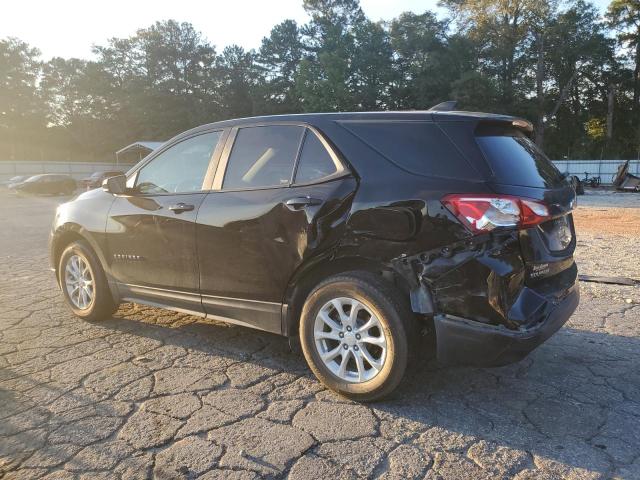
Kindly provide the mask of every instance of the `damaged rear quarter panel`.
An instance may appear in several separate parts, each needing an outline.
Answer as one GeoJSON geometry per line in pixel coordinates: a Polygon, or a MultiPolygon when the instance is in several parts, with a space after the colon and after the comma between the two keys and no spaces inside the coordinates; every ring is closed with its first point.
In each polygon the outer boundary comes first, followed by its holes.
{"type": "MultiPolygon", "coordinates": [[[[410,291],[412,307],[415,312],[427,314],[446,313],[490,324],[503,324],[515,329],[517,324],[508,320],[508,314],[522,291],[525,271],[520,250],[517,231],[473,237],[440,202],[449,182],[422,178],[419,184],[403,181],[407,189],[397,200],[385,203],[373,201],[365,191],[358,191],[345,236],[341,242],[340,255],[358,255],[380,262],[406,281],[410,291]]],[[[465,188],[478,190],[478,184],[465,188]]],[[[377,192],[373,187],[370,196],[375,197],[377,192]]]]}
{"type": "Polygon", "coordinates": [[[418,267],[421,279],[427,284],[434,297],[436,308],[439,313],[444,313],[491,324],[503,324],[510,328],[516,328],[518,323],[509,319],[509,312],[516,301],[523,287],[525,270],[520,251],[517,232],[506,232],[501,234],[487,235],[456,243],[439,250],[428,252],[420,257],[418,267]]]}
{"type": "MultiPolygon", "coordinates": [[[[421,185],[415,187],[415,194],[386,203],[362,200],[368,198],[367,192],[360,189],[356,196],[345,234],[340,244],[338,256],[360,256],[377,262],[394,272],[407,283],[414,312],[426,314],[444,313],[494,325],[502,325],[514,329],[528,321],[536,321],[541,317],[535,313],[544,300],[524,286],[525,270],[520,247],[518,232],[510,231],[473,237],[440,202],[442,181],[425,188],[430,179],[422,179],[421,185]]],[[[375,188],[370,195],[375,196],[375,188]]]]}

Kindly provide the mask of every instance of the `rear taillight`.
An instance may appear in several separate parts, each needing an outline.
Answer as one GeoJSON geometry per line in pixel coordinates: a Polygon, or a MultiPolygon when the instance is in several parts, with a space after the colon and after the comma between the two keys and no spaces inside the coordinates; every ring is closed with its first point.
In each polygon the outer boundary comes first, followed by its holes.
{"type": "Polygon", "coordinates": [[[467,227],[474,233],[481,233],[490,231],[496,228],[526,228],[540,224],[550,218],[548,207],[542,202],[535,200],[521,198],[513,196],[495,195],[454,194],[443,197],[442,203],[467,227]]]}

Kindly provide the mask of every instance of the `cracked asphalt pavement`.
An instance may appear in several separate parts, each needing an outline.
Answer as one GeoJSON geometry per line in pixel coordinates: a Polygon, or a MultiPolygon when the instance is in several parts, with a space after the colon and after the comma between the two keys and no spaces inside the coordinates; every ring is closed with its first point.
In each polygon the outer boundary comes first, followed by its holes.
{"type": "MultiPolygon", "coordinates": [[[[75,318],[65,306],[47,263],[46,240],[56,198],[16,198],[3,195],[0,204],[0,347],[0,477],[9,479],[194,478],[213,479],[294,478],[381,478],[388,479],[433,478],[640,478],[640,297],[638,287],[582,283],[582,304],[566,326],[521,363],[494,369],[438,367],[425,346],[399,390],[387,401],[366,405],[352,403],[324,389],[306,367],[303,357],[290,351],[286,338],[239,327],[208,323],[194,317],[131,304],[123,305],[111,320],[92,324],[75,318]]],[[[600,207],[604,221],[579,232],[577,258],[582,273],[640,277],[639,237],[606,232],[607,208],[600,207]]],[[[578,209],[577,216],[590,210],[590,206],[578,209]]]]}

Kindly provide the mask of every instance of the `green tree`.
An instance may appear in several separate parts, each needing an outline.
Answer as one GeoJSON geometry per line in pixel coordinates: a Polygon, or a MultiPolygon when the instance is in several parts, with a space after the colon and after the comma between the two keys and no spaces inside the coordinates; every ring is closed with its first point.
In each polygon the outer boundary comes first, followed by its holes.
{"type": "Polygon", "coordinates": [[[258,70],[255,63],[256,54],[252,51],[247,52],[241,46],[233,45],[225,48],[218,61],[221,83],[219,93],[221,104],[221,112],[223,117],[228,118],[250,116],[255,113],[255,93],[258,80],[258,70]]]}
{"type": "Polygon", "coordinates": [[[114,38],[94,49],[94,60],[54,59],[42,64],[37,50],[16,39],[0,40],[0,148],[4,158],[33,158],[39,147],[75,152],[71,157],[111,157],[113,150],[138,139],[166,139],[190,127],[224,118],[261,114],[301,112],[395,109],[423,109],[445,100],[458,99],[460,108],[520,115],[535,121],[537,141],[553,156],[636,155],[640,141],[640,4],[635,0],[613,0],[603,23],[593,5],[586,0],[440,0],[450,13],[450,19],[437,16],[432,12],[404,13],[387,23],[367,20],[357,0],[301,0],[310,19],[304,26],[288,19],[275,26],[261,44],[258,52],[231,45],[220,53],[190,24],[169,20],[156,23],[126,38],[114,38]]]}
{"type": "Polygon", "coordinates": [[[191,24],[170,21],[158,22],[148,28],[138,30],[134,36],[122,39],[112,38],[106,46],[98,46],[94,50],[98,58],[98,68],[102,73],[102,82],[96,86],[108,105],[110,113],[105,121],[113,130],[112,149],[138,139],[166,139],[188,128],[220,118],[220,92],[222,84],[215,50],[191,24]]]}
{"type": "Polygon", "coordinates": [[[303,109],[307,111],[344,111],[358,108],[350,90],[352,71],[352,65],[355,49],[354,26],[366,20],[357,0],[304,0],[303,6],[312,19],[302,30],[305,54],[296,77],[296,85],[298,93],[303,100],[303,109]]]}
{"type": "Polygon", "coordinates": [[[9,158],[13,158],[19,155],[18,151],[30,143],[35,135],[39,135],[46,125],[45,114],[46,110],[38,88],[38,81],[41,69],[41,63],[39,59],[40,51],[15,38],[8,38],[0,41],[0,139],[3,145],[1,152],[9,158]]]}
{"type": "Polygon", "coordinates": [[[209,91],[210,84],[209,72],[211,72],[216,60],[215,50],[190,23],[179,23],[173,20],[164,22],[157,22],[147,29],[139,30],[137,34],[138,47],[143,53],[144,69],[154,87],[173,94],[201,96],[209,91]]]}
{"type": "Polygon", "coordinates": [[[499,91],[495,83],[492,79],[477,71],[470,70],[464,73],[460,77],[452,83],[452,89],[451,98],[458,102],[458,108],[473,111],[495,111],[499,110],[499,91]]]}
{"type": "Polygon", "coordinates": [[[44,64],[40,81],[40,89],[47,106],[46,118],[50,133],[56,133],[48,136],[53,140],[52,145],[67,151],[80,151],[91,158],[95,151],[100,151],[105,147],[106,133],[103,120],[109,116],[110,105],[106,102],[99,85],[103,78],[95,63],[73,58],[68,60],[57,57],[44,64]]]}
{"type": "Polygon", "coordinates": [[[402,14],[391,22],[390,31],[391,44],[395,55],[395,66],[399,80],[394,84],[392,94],[396,108],[404,108],[421,109],[428,108],[442,101],[449,99],[451,84],[460,74],[456,67],[454,59],[450,55],[450,51],[447,40],[447,22],[438,20],[434,13],[428,12],[417,14],[408,12],[402,14]]]}
{"type": "Polygon", "coordinates": [[[635,118],[637,117],[640,103],[640,2],[637,0],[612,0],[608,8],[606,14],[606,19],[610,27],[615,30],[619,42],[627,49],[626,56],[633,65],[633,77],[632,81],[633,89],[633,99],[632,106],[635,118]]]}
{"type": "Polygon", "coordinates": [[[393,51],[389,35],[381,23],[376,23],[366,20],[357,23],[353,30],[354,48],[349,85],[355,108],[359,110],[378,110],[386,108],[392,105],[391,86],[395,83],[396,75],[393,64],[393,51]]]}
{"type": "Polygon", "coordinates": [[[293,20],[285,20],[272,29],[269,37],[263,38],[257,59],[261,74],[264,80],[263,97],[267,104],[264,108],[273,112],[288,113],[295,113],[300,111],[301,107],[300,100],[296,87],[296,73],[303,54],[303,49],[300,32],[297,23],[293,20]]]}
{"type": "Polygon", "coordinates": [[[512,111],[515,104],[523,93],[523,86],[520,81],[530,58],[525,49],[531,40],[532,25],[539,19],[544,17],[549,9],[548,0],[441,0],[440,4],[447,8],[463,33],[477,45],[481,67],[485,73],[492,77],[496,78],[500,91],[501,102],[504,107],[512,111]]]}
{"type": "MultiPolygon", "coordinates": [[[[547,44],[545,48],[546,68],[544,78],[543,103],[545,111],[541,114],[545,119],[538,122],[536,131],[538,143],[543,144],[545,131],[548,126],[555,125],[559,141],[565,144],[563,148],[571,148],[575,151],[588,135],[584,127],[589,117],[598,110],[603,119],[606,115],[607,103],[607,94],[609,87],[609,73],[614,67],[613,46],[605,31],[596,8],[582,0],[578,0],[567,9],[559,13],[549,24],[546,32],[547,44]]],[[[584,154],[596,154],[592,151],[584,154]]]]}

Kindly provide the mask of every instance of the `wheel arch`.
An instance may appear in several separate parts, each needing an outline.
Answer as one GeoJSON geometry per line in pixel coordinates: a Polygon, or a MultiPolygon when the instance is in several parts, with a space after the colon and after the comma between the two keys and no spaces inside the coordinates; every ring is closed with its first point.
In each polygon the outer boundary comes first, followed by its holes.
{"type": "Polygon", "coordinates": [[[300,315],[306,299],[315,286],[328,277],[354,271],[363,271],[373,273],[381,276],[388,282],[393,285],[409,298],[409,285],[391,266],[372,258],[357,256],[340,256],[331,260],[319,261],[295,273],[290,281],[285,294],[284,303],[287,307],[283,315],[283,335],[290,337],[294,336],[298,333],[300,315]]]}
{"type": "Polygon", "coordinates": [[[74,223],[67,223],[57,228],[52,235],[50,246],[50,251],[51,265],[55,272],[58,281],[58,272],[60,259],[66,247],[76,241],[83,241],[89,245],[93,252],[98,258],[106,275],[107,272],[106,265],[107,267],[106,259],[98,243],[92,235],[79,225],[74,223]]]}

